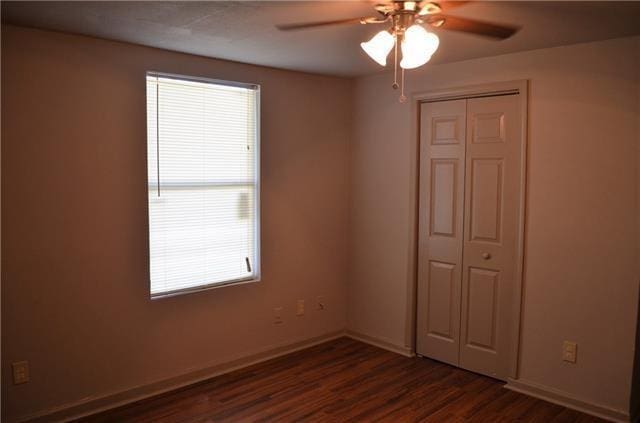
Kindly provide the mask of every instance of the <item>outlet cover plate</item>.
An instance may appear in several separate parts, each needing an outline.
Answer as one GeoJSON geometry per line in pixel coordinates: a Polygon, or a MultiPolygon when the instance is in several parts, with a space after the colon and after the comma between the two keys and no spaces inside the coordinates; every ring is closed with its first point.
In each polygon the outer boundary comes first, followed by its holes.
{"type": "Polygon", "coordinates": [[[563,346],[563,360],[567,362],[574,363],[576,363],[577,359],[577,346],[576,342],[564,341],[563,346]]]}
{"type": "Polygon", "coordinates": [[[13,382],[15,385],[29,382],[29,365],[27,361],[16,362],[12,363],[13,382]]]}

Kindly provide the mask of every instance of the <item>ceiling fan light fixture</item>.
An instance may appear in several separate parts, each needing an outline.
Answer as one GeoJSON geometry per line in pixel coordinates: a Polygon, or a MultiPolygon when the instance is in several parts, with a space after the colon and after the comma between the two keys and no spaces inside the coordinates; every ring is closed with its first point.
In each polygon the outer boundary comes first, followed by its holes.
{"type": "Polygon", "coordinates": [[[360,44],[362,49],[375,61],[382,66],[386,66],[386,59],[394,45],[394,38],[388,31],[384,30],[376,34],[373,38],[366,42],[360,44]]]}
{"type": "Polygon", "coordinates": [[[425,64],[431,59],[431,56],[421,56],[419,57],[412,57],[411,59],[403,58],[400,63],[400,67],[407,70],[412,69],[414,69],[424,65],[425,64]]]}
{"type": "Polygon", "coordinates": [[[322,27],[330,25],[359,23],[364,24],[387,24],[391,26],[385,31],[381,31],[368,41],[360,44],[363,50],[377,63],[386,68],[388,54],[394,49],[393,64],[393,89],[400,88],[401,94],[399,100],[403,103],[407,98],[404,93],[405,70],[417,68],[427,63],[439,47],[439,38],[420,25],[428,25],[432,28],[457,31],[499,39],[509,38],[519,30],[518,26],[496,24],[458,16],[453,16],[441,13],[471,2],[465,1],[447,1],[441,4],[433,0],[377,0],[381,2],[373,7],[379,14],[375,16],[283,25],[276,25],[280,30],[292,30],[322,27]]]}
{"type": "Polygon", "coordinates": [[[413,69],[421,66],[427,63],[433,54],[437,49],[439,45],[439,38],[434,34],[427,31],[420,25],[413,25],[406,30],[401,46],[402,54],[402,59],[399,65],[404,69],[413,69]]]}

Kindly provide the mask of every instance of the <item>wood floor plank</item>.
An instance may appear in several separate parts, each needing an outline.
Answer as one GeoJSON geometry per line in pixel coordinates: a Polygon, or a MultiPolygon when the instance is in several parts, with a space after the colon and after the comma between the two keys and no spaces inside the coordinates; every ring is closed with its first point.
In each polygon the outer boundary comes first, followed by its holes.
{"type": "Polygon", "coordinates": [[[589,423],[603,420],[504,389],[501,382],[425,358],[407,358],[346,337],[329,342],[232,372],[174,391],[82,419],[83,422],[150,422],[175,423],[244,422],[437,422],[522,422],[589,423]]]}

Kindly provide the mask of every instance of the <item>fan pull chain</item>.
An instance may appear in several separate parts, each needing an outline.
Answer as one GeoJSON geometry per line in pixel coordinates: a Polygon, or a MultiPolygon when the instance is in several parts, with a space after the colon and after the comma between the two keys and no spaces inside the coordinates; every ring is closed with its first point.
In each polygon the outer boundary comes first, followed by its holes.
{"type": "Polygon", "coordinates": [[[401,71],[401,94],[399,98],[399,102],[403,104],[406,100],[407,99],[404,93],[405,77],[405,71],[404,67],[401,71]]]}
{"type": "Polygon", "coordinates": [[[398,89],[399,86],[397,82],[397,78],[398,58],[398,39],[397,34],[394,34],[394,82],[392,86],[393,89],[398,89]]]}

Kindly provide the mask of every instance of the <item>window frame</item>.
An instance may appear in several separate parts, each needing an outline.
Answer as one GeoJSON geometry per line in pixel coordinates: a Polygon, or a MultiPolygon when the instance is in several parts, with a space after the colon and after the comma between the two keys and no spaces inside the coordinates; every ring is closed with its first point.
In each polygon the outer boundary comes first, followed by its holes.
{"type": "MultiPolygon", "coordinates": [[[[149,280],[148,290],[150,299],[153,300],[204,291],[231,286],[253,283],[261,281],[261,173],[260,169],[261,155],[261,130],[260,121],[261,115],[260,111],[261,107],[261,88],[260,84],[224,80],[198,76],[192,76],[154,71],[146,71],[145,76],[145,147],[148,148],[148,117],[146,88],[148,77],[153,77],[206,83],[255,90],[255,122],[254,173],[253,185],[255,194],[254,215],[255,263],[251,263],[253,274],[249,277],[232,279],[227,281],[210,283],[191,287],[156,293],[151,292],[151,277],[150,273],[151,265],[151,233],[149,193],[153,186],[148,178],[149,158],[148,152],[145,153],[146,181],[147,249],[147,269],[149,273],[148,282],[149,280]]],[[[215,184],[202,183],[193,185],[207,187],[215,184]]]]}

